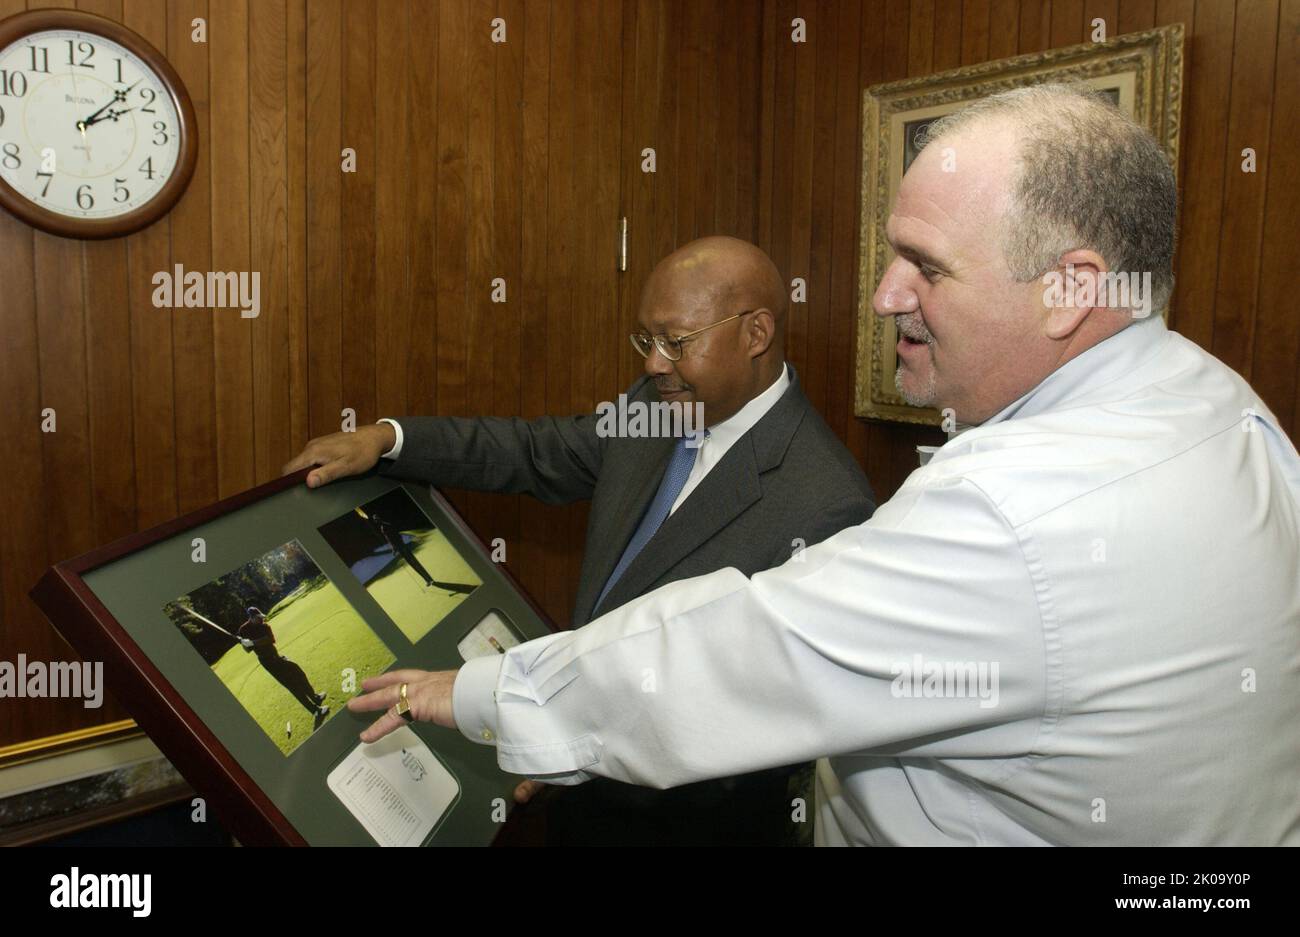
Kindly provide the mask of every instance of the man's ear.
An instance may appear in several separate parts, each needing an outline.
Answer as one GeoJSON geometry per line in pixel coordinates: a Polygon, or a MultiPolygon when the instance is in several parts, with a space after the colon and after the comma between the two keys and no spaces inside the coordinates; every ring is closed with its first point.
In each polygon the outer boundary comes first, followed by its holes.
{"type": "Polygon", "coordinates": [[[1094,309],[1101,308],[1105,302],[1104,288],[1107,266],[1101,255],[1089,249],[1076,249],[1065,253],[1059,259],[1056,268],[1043,276],[1042,281],[1044,285],[1043,302],[1048,314],[1044,322],[1044,334],[1049,338],[1060,340],[1067,339],[1079,328],[1094,309]]]}
{"type": "Polygon", "coordinates": [[[760,356],[766,352],[771,345],[775,334],[775,318],[770,309],[763,307],[752,312],[747,318],[750,320],[744,331],[747,343],[747,350],[751,358],[760,356]]]}

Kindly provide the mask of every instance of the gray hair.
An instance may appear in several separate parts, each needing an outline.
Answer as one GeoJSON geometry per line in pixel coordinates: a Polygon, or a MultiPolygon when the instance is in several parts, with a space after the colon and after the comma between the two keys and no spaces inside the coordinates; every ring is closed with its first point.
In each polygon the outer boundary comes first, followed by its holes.
{"type": "Polygon", "coordinates": [[[1008,120],[1015,129],[1018,142],[1010,206],[1002,220],[1001,244],[1008,267],[1018,282],[1030,282],[1055,268],[1064,252],[1087,247],[1099,253],[1112,271],[1151,274],[1152,310],[1163,310],[1172,294],[1177,190],[1170,164],[1154,138],[1101,94],[1086,86],[1055,83],[1019,88],[983,98],[927,126],[923,145],[987,119],[1008,120]]]}

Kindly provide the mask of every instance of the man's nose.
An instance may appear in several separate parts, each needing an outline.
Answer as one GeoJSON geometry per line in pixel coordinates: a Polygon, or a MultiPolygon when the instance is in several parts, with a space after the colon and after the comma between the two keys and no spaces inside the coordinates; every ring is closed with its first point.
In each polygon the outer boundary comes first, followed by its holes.
{"type": "Polygon", "coordinates": [[[919,304],[915,291],[909,286],[907,277],[909,265],[903,258],[895,257],[887,269],[872,299],[872,304],[876,313],[882,317],[914,312],[918,310],[919,304]]]}
{"type": "Polygon", "coordinates": [[[660,352],[656,344],[652,343],[650,352],[646,355],[644,368],[646,373],[651,376],[667,375],[673,372],[673,363],[660,352]]]}

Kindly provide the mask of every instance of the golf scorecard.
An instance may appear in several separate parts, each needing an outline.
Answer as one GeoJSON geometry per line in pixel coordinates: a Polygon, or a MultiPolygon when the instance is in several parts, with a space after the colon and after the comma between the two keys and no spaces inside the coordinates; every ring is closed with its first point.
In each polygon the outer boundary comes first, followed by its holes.
{"type": "Polygon", "coordinates": [[[442,495],[430,487],[371,474],[308,490],[301,471],[50,568],[31,593],[59,632],[85,660],[103,661],[107,686],[239,840],[249,844],[330,845],[470,845],[490,843],[500,830],[517,778],[499,771],[494,749],[470,743],[458,733],[417,721],[370,745],[357,738],[378,714],[350,712],[345,706],[368,678],[396,669],[444,670],[549,633],[553,626],[503,566],[499,566],[442,495]]]}

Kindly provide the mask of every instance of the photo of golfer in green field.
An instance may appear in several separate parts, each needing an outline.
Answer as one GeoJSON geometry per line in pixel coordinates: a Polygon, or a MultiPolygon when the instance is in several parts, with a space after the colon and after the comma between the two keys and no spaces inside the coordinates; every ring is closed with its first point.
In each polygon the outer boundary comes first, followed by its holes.
{"type": "Polygon", "coordinates": [[[416,643],[482,584],[482,580],[403,488],[396,488],[319,527],[319,531],[360,582],[412,643],[416,643]]]}
{"type": "Polygon", "coordinates": [[[244,708],[286,756],[291,753],[345,705],[364,679],[384,672],[396,659],[315,563],[299,541],[292,540],[165,605],[164,612],[244,708]],[[348,691],[342,691],[346,674],[348,691]]]}

